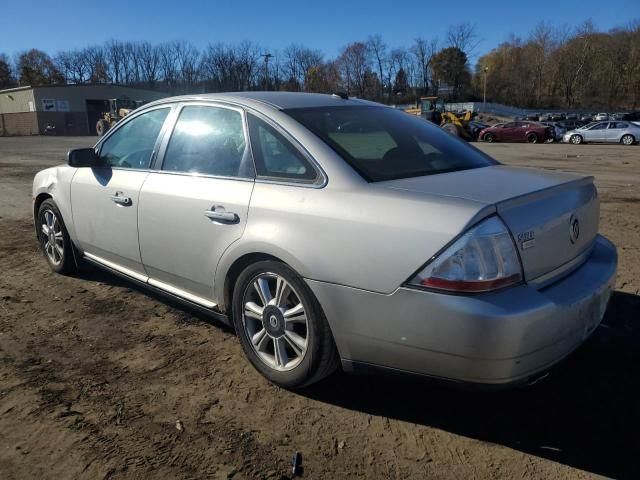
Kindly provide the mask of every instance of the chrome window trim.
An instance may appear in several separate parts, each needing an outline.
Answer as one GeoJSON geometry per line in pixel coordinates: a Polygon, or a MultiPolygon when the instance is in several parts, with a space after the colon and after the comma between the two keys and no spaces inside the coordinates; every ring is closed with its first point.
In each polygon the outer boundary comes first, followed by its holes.
{"type": "Polygon", "coordinates": [[[325,187],[328,183],[328,176],[319,163],[307,149],[281,125],[261,112],[249,107],[229,101],[209,100],[205,98],[194,98],[192,99],[177,99],[160,103],[154,103],[127,117],[121,121],[95,144],[94,148],[98,153],[104,142],[120,128],[128,122],[145,113],[156,109],[165,108],[171,109],[160,132],[154,149],[155,153],[148,169],[138,169],[119,167],[111,167],[112,169],[153,173],[159,173],[229,180],[252,181],[257,183],[320,189],[325,187]],[[240,177],[232,177],[186,172],[173,172],[162,170],[162,166],[167,147],[181,111],[183,107],[188,105],[217,106],[240,112],[243,118],[243,130],[256,173],[254,178],[240,177]],[[279,177],[270,177],[257,175],[248,126],[248,114],[252,114],[264,121],[286,138],[310,163],[318,175],[315,181],[286,179],[279,177]]]}
{"type": "MultiPolygon", "coordinates": [[[[273,128],[292,144],[309,163],[316,172],[317,176],[316,180],[296,180],[288,178],[258,175],[256,168],[256,183],[284,185],[318,189],[323,188],[328,184],[328,177],[322,168],[308,150],[283,127],[273,120],[260,112],[250,108],[246,108],[248,114],[252,114],[273,128]]],[[[250,141],[250,149],[254,148],[250,141]]],[[[247,130],[248,128],[248,115],[247,116],[247,130]]],[[[255,167],[255,157],[254,159],[254,169],[255,167]]]]}
{"type": "Polygon", "coordinates": [[[166,131],[158,148],[158,152],[152,164],[152,170],[154,173],[173,174],[209,178],[233,180],[254,181],[255,177],[226,176],[194,172],[166,170],[162,168],[164,164],[165,157],[170,141],[181,113],[185,107],[196,106],[202,106],[214,108],[222,108],[240,113],[242,122],[243,135],[245,140],[245,152],[251,156],[251,160],[254,166],[255,173],[255,164],[250,147],[250,141],[248,131],[248,126],[246,120],[246,113],[243,108],[235,105],[229,105],[222,102],[214,101],[196,100],[178,101],[170,118],[167,119],[166,127],[166,131]]]}
{"type": "Polygon", "coordinates": [[[131,171],[148,171],[152,170],[158,156],[160,146],[165,135],[167,127],[171,120],[175,109],[175,102],[169,102],[156,105],[149,108],[145,108],[139,111],[129,115],[120,121],[101,138],[96,143],[93,147],[99,157],[104,143],[122,127],[136,118],[142,115],[158,109],[168,108],[169,112],[157,137],[149,163],[149,168],[145,169],[139,169],[109,166],[113,169],[131,171]]]}

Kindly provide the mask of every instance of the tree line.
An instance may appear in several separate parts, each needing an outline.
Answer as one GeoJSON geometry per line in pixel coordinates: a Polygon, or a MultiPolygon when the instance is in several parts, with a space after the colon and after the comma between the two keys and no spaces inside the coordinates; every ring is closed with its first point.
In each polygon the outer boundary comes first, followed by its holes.
{"type": "Polygon", "coordinates": [[[421,95],[437,95],[453,101],[486,99],[490,101],[526,107],[584,107],[637,108],[640,103],[640,19],[604,33],[597,31],[589,21],[574,28],[558,27],[542,22],[525,37],[514,36],[478,59],[473,69],[469,62],[480,42],[475,26],[467,23],[449,27],[443,38],[415,38],[409,46],[391,47],[379,34],[345,45],[336,58],[329,58],[321,51],[296,43],[278,51],[270,51],[258,43],[247,41],[236,44],[212,43],[200,50],[187,41],[175,41],[158,44],[112,40],[104,44],[59,52],[52,56],[38,49],[20,52],[12,59],[0,52],[0,88],[28,85],[113,83],[159,90],[175,94],[251,90],[271,90],[321,92],[343,91],[351,95],[387,103],[413,103],[421,95]]]}

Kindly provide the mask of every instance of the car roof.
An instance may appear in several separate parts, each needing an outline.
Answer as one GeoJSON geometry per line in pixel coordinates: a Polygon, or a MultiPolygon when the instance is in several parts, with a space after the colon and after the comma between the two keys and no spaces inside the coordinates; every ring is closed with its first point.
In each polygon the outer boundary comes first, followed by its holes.
{"type": "Polygon", "coordinates": [[[147,105],[156,105],[180,101],[198,100],[226,102],[248,107],[255,107],[261,105],[266,105],[281,110],[295,108],[328,107],[333,106],[359,106],[368,105],[381,107],[385,105],[369,101],[350,97],[346,99],[336,94],[331,95],[327,94],[295,92],[252,91],[248,92],[236,92],[190,95],[164,98],[147,105]]]}

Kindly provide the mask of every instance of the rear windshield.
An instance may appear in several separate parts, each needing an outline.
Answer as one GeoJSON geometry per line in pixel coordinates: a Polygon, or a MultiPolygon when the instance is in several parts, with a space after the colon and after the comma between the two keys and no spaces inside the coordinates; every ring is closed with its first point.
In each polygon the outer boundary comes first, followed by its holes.
{"type": "Polygon", "coordinates": [[[334,107],[289,109],[284,111],[315,134],[332,148],[366,180],[373,182],[436,174],[482,167],[497,164],[494,160],[433,124],[416,116],[392,108],[371,106],[334,107]]]}

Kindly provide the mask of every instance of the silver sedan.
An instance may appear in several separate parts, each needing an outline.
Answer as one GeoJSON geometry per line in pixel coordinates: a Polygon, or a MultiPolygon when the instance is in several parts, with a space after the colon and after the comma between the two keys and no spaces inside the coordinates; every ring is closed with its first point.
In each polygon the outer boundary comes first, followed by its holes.
{"type": "Polygon", "coordinates": [[[66,164],[38,172],[33,183],[33,210],[37,237],[47,262],[55,272],[70,274],[87,262],[202,310],[233,326],[248,360],[269,380],[288,389],[308,385],[341,368],[348,372],[379,370],[406,372],[447,381],[497,386],[531,382],[580,345],[600,323],[616,279],[617,249],[598,233],[599,199],[592,177],[504,166],[429,122],[388,107],[339,95],[253,92],[168,98],[142,107],[115,126],[92,148],[69,151],[66,164]]]}
{"type": "Polygon", "coordinates": [[[632,145],[640,140],[640,126],[635,123],[627,121],[605,121],[601,122],[592,122],[580,128],[566,132],[561,140],[566,143],[578,144],[590,142],[599,143],[621,143],[625,145],[632,145]]]}

